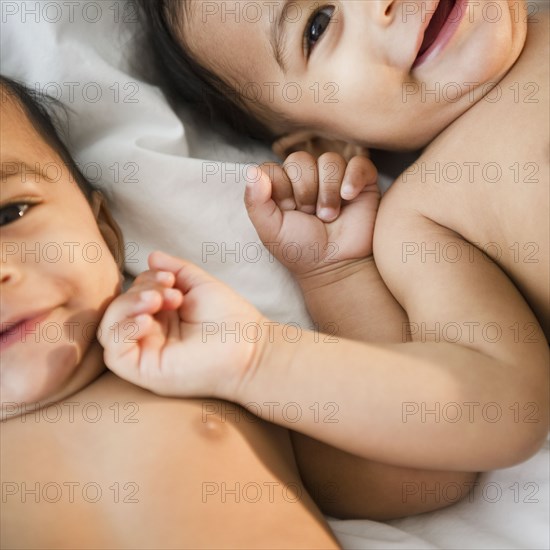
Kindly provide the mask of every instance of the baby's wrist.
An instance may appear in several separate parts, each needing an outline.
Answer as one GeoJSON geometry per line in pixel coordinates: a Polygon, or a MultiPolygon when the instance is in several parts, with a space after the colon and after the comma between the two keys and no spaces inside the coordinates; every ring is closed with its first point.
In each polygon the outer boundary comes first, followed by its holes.
{"type": "Polygon", "coordinates": [[[266,317],[262,316],[256,320],[242,324],[238,324],[239,340],[243,350],[240,354],[241,358],[231,371],[232,375],[219,377],[216,384],[211,393],[214,397],[238,403],[242,403],[242,396],[247,394],[252,381],[256,379],[269,348],[270,344],[274,342],[277,337],[274,328],[281,324],[273,322],[266,317]]]}
{"type": "Polygon", "coordinates": [[[324,264],[315,269],[299,275],[296,275],[296,279],[301,289],[304,294],[337,284],[346,281],[361,272],[368,270],[376,269],[374,257],[371,255],[362,259],[345,260],[324,264]]]}
{"type": "MultiPolygon", "coordinates": [[[[286,345],[288,340],[287,330],[289,325],[272,321],[267,318],[263,318],[261,326],[261,335],[255,346],[246,370],[237,383],[232,386],[230,394],[218,395],[218,397],[237,403],[243,406],[264,400],[285,377],[285,372],[287,372],[293,362],[294,349],[299,345],[294,339],[291,346],[286,345]]],[[[258,410],[253,410],[254,414],[258,414],[258,410]]]]}

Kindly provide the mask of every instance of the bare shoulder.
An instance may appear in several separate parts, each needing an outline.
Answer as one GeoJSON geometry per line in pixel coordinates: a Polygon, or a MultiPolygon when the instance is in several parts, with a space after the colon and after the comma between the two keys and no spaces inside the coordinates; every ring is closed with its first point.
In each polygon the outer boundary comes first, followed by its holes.
{"type": "Polygon", "coordinates": [[[550,37],[550,2],[546,1],[534,4],[530,3],[528,10],[529,14],[528,23],[528,35],[525,50],[525,62],[536,67],[538,72],[543,75],[549,73],[548,64],[548,57],[550,50],[549,35],[550,37]]]}
{"type": "MultiPolygon", "coordinates": [[[[422,260],[432,249],[436,252],[427,258],[437,264],[447,257],[448,265],[458,269],[457,253],[464,259],[473,246],[486,253],[515,284],[530,305],[548,335],[550,331],[550,323],[548,319],[550,244],[548,234],[548,221],[550,205],[550,170],[549,55],[549,13],[540,11],[531,15],[527,41],[519,59],[494,90],[443,131],[396,180],[382,201],[375,230],[374,253],[384,279],[394,294],[403,293],[402,302],[412,295],[413,263],[407,260],[407,254],[414,254],[422,260]],[[445,256],[444,243],[452,243],[453,255],[445,256]]],[[[416,274],[426,280],[427,269],[422,261],[423,270],[416,274]]],[[[434,265],[431,273],[436,274],[438,265],[434,265]]]]}

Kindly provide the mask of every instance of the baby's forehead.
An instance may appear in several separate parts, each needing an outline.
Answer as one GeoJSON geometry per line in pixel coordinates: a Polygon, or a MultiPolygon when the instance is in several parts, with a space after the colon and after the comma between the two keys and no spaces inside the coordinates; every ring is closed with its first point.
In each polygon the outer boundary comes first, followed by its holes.
{"type": "MultiPolygon", "coordinates": [[[[275,1],[259,2],[247,0],[185,0],[181,2],[177,2],[169,15],[172,24],[176,24],[181,28],[214,26],[219,30],[224,29],[228,30],[257,27],[265,30],[278,19],[278,17],[290,3],[283,1],[279,2],[275,1]]],[[[240,38],[247,38],[244,34],[240,38]]]]}
{"type": "Polygon", "coordinates": [[[56,183],[56,188],[68,181],[72,186],[75,180],[70,169],[53,147],[36,127],[30,115],[20,102],[19,98],[11,94],[2,94],[0,101],[0,182],[3,189],[17,183],[26,185],[32,185],[56,183]]]}
{"type": "Polygon", "coordinates": [[[23,161],[25,157],[33,157],[37,160],[42,159],[49,159],[55,156],[52,149],[46,142],[42,135],[38,132],[28,114],[17,98],[2,88],[0,102],[0,159],[4,162],[6,158],[19,158],[23,161]]]}
{"type": "Polygon", "coordinates": [[[189,18],[190,20],[198,17],[204,20],[211,17],[218,17],[219,20],[225,23],[238,23],[242,22],[255,23],[262,21],[274,22],[281,13],[287,13],[301,11],[303,0],[268,0],[264,1],[248,0],[177,0],[175,5],[179,5],[179,15],[189,18]]]}
{"type": "Polygon", "coordinates": [[[218,76],[231,83],[248,82],[253,79],[273,76],[273,71],[277,69],[273,49],[276,16],[279,10],[279,2],[255,2],[234,0],[229,2],[225,0],[185,0],[186,9],[180,7],[178,20],[172,20],[176,35],[195,60],[218,76]],[[251,5],[257,6],[252,10],[251,5]]]}

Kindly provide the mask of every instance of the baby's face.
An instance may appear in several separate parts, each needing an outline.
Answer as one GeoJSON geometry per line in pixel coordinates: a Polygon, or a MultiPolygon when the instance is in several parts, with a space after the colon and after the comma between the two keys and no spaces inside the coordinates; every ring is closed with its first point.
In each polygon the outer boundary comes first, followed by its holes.
{"type": "Polygon", "coordinates": [[[1,284],[0,347],[1,357],[0,395],[3,411],[15,405],[54,401],[69,395],[92,380],[103,368],[101,349],[95,339],[97,325],[106,306],[119,290],[120,276],[116,263],[99,230],[89,204],[66,167],[33,127],[17,103],[3,94],[0,103],[0,180],[1,284]]]}
{"type": "MultiPolygon", "coordinates": [[[[382,149],[417,149],[429,143],[436,135],[477,101],[485,83],[499,81],[520,55],[526,37],[526,14],[523,0],[354,0],[285,0],[252,2],[248,0],[186,0],[191,16],[182,33],[197,60],[251,99],[249,106],[259,103],[284,115],[304,129],[313,130],[322,135],[382,149]],[[422,60],[418,55],[432,42],[431,38],[438,37],[422,60]],[[447,21],[445,29],[435,21],[447,21]]],[[[270,124],[279,134],[288,130],[274,118],[270,124]]]]}

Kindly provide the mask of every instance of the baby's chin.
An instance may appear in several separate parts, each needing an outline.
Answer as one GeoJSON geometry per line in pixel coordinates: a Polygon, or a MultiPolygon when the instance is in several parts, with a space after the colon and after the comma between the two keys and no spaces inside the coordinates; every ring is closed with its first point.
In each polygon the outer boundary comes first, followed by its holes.
{"type": "Polygon", "coordinates": [[[25,365],[15,364],[7,361],[1,367],[0,402],[3,415],[13,413],[16,409],[20,415],[60,400],[67,396],[67,392],[73,393],[85,386],[86,382],[81,375],[76,348],[67,344],[49,353],[47,357],[40,356],[34,361],[25,360],[25,365]],[[82,378],[82,383],[78,383],[78,378],[82,378]]]}

